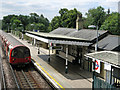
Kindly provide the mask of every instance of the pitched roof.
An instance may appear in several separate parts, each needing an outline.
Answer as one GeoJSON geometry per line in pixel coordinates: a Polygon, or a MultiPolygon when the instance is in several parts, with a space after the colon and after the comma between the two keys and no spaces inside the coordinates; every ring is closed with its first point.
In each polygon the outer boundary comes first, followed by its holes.
{"type": "Polygon", "coordinates": [[[91,43],[91,42],[85,39],[79,38],[71,37],[64,35],[55,34],[49,33],[45,33],[37,32],[27,31],[26,34],[28,36],[36,39],[42,41],[46,43],[50,43],[61,44],[76,45],[88,46],[93,43],[91,43]]]}
{"type": "MultiPolygon", "coordinates": [[[[113,50],[118,47],[120,46],[120,36],[112,35],[108,35],[108,36],[104,38],[98,42],[98,48],[108,50],[113,50]]],[[[120,49],[119,47],[118,50],[119,49],[120,49]]],[[[93,46],[94,46],[94,45],[93,44],[93,46]]],[[[119,50],[119,51],[120,51],[120,50],[119,50]]]]}
{"type": "Polygon", "coordinates": [[[64,39],[75,40],[79,40],[86,41],[88,40],[81,38],[71,37],[64,35],[58,34],[48,33],[36,32],[30,31],[28,31],[26,32],[31,34],[40,36],[46,38],[57,39],[55,38],[60,39],[64,39]]]}
{"type": "Polygon", "coordinates": [[[107,51],[99,51],[101,52],[90,53],[85,55],[86,57],[93,58],[107,62],[115,65],[119,65],[120,67],[120,58],[119,60],[120,56],[120,53],[119,52],[107,51]]]}
{"type": "MultiPolygon", "coordinates": [[[[95,39],[97,36],[97,30],[87,29],[82,29],[76,32],[69,33],[68,36],[79,38],[83,38],[91,41],[95,39]]],[[[99,36],[109,31],[99,30],[98,31],[99,36]]]]}
{"type": "Polygon", "coordinates": [[[60,27],[56,29],[50,32],[50,33],[54,34],[65,35],[69,34],[78,30],[74,29],[68,28],[65,28],[60,27]]]}
{"type": "MultiPolygon", "coordinates": [[[[92,29],[82,29],[78,31],[79,30],[68,28],[62,28],[60,27],[56,29],[49,33],[57,34],[64,35],[71,37],[80,38],[86,39],[91,41],[95,39],[96,39],[97,35],[97,31],[92,29]]],[[[99,35],[101,35],[109,31],[99,30],[98,31],[99,35]]]]}

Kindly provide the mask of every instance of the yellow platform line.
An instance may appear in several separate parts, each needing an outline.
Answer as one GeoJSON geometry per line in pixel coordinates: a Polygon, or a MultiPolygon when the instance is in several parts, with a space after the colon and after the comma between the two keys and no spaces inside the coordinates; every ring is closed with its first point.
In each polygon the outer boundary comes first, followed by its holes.
{"type": "Polygon", "coordinates": [[[51,75],[40,65],[33,59],[38,66],[51,78],[64,90],[66,89],[62,87],[51,75]]]}

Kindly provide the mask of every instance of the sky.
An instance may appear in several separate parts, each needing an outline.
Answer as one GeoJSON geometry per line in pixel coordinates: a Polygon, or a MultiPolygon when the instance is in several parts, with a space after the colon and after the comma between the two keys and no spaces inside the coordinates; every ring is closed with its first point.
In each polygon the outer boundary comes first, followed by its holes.
{"type": "Polygon", "coordinates": [[[59,14],[59,10],[62,8],[73,9],[75,8],[82,13],[85,18],[85,13],[87,13],[90,8],[95,8],[99,6],[101,6],[106,9],[104,10],[107,11],[109,7],[110,11],[111,9],[111,12],[118,12],[118,1],[120,1],[120,0],[0,0],[0,19],[2,19],[4,15],[5,16],[12,14],[21,15],[19,14],[25,15],[29,15],[29,14],[34,12],[38,14],[39,15],[43,14],[43,15],[51,21],[54,16],[58,16],[59,14]]]}

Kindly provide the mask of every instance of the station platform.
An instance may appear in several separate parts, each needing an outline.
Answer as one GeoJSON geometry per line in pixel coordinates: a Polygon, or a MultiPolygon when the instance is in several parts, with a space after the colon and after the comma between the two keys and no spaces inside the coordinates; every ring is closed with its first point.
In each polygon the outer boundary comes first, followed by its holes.
{"type": "Polygon", "coordinates": [[[48,63],[49,51],[49,50],[42,48],[40,48],[40,53],[38,56],[37,47],[32,45],[29,43],[27,43],[27,41],[19,39],[19,38],[11,34],[9,35],[11,35],[18,40],[28,47],[30,48],[32,60],[33,58],[38,65],[39,63],[40,68],[42,68],[45,73],[50,76],[50,78],[54,80],[59,86],[59,87],[64,89],[69,88],[92,88],[92,73],[85,70],[81,69],[79,65],[73,65],[73,64],[69,62],[68,65],[68,72],[66,75],[65,70],[65,60],[59,57],[58,57],[52,53],[52,50],[51,53],[51,58],[50,63],[48,63]]]}

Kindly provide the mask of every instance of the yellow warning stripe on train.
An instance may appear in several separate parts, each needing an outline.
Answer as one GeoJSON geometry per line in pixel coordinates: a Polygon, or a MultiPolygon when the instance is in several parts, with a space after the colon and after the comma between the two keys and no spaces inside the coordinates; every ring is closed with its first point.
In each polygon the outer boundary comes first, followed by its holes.
{"type": "Polygon", "coordinates": [[[51,78],[62,88],[64,89],[62,90],[66,90],[53,78],[41,65],[40,65],[34,60],[37,65],[50,77],[51,78]]]}

